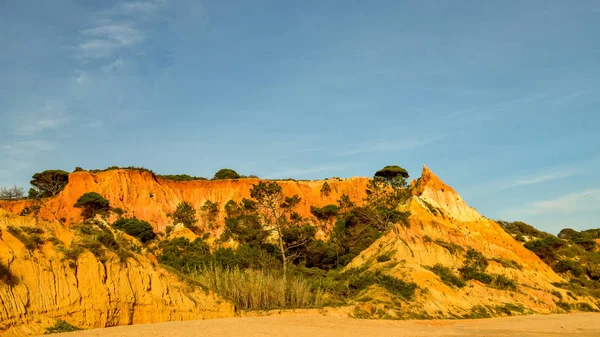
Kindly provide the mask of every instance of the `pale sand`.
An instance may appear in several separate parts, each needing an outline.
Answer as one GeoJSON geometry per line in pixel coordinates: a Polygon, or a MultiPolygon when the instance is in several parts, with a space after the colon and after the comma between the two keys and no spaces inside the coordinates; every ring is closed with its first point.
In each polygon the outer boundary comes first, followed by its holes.
{"type": "Polygon", "coordinates": [[[600,314],[589,314],[575,314],[513,317],[475,320],[443,320],[409,321],[362,320],[346,318],[322,316],[280,317],[249,317],[196,321],[170,322],[99,329],[63,334],[60,336],[79,337],[101,336],[110,337],[130,337],[134,336],[153,337],[161,336],[184,337],[200,336],[237,337],[295,337],[304,336],[315,337],[322,336],[345,337],[394,336],[411,337],[415,336],[490,337],[536,337],[561,336],[596,337],[600,336],[600,314]]]}

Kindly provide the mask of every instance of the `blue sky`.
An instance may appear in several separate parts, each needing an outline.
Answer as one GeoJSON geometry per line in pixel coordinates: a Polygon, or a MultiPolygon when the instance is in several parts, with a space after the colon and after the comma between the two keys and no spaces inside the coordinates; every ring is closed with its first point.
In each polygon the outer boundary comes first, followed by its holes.
{"type": "Polygon", "coordinates": [[[490,218],[525,221],[553,233],[564,227],[583,228],[600,227],[600,111],[600,19],[600,4],[596,1],[230,1],[66,1],[0,0],[0,186],[16,184],[26,186],[31,175],[45,169],[102,168],[113,165],[147,167],[164,174],[184,173],[211,177],[218,168],[232,167],[242,174],[309,179],[337,176],[369,176],[386,164],[400,164],[417,178],[424,163],[459,192],[468,203],[490,218]]]}

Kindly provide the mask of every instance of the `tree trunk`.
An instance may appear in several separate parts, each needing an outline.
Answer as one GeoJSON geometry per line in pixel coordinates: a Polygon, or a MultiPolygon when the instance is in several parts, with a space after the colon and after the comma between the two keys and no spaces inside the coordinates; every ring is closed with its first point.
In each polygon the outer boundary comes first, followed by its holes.
{"type": "Polygon", "coordinates": [[[279,246],[282,257],[282,262],[284,279],[285,281],[286,271],[287,268],[286,263],[285,248],[284,248],[282,236],[281,231],[278,231],[279,239],[279,246]]]}

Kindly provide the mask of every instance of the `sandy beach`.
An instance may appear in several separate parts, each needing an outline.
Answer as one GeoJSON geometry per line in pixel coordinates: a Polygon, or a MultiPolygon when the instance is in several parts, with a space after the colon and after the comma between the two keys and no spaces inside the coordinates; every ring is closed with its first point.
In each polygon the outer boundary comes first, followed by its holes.
{"type": "Polygon", "coordinates": [[[281,337],[318,336],[347,337],[392,336],[415,337],[420,336],[451,337],[527,337],[570,336],[587,337],[600,336],[600,314],[581,313],[577,314],[511,317],[473,320],[378,321],[324,316],[280,317],[249,317],[195,321],[170,322],[89,330],[63,334],[60,336],[79,337],[101,336],[106,337],[131,337],[135,336],[154,337],[162,336],[181,337],[204,336],[235,337],[239,336],[252,337],[281,337]]]}

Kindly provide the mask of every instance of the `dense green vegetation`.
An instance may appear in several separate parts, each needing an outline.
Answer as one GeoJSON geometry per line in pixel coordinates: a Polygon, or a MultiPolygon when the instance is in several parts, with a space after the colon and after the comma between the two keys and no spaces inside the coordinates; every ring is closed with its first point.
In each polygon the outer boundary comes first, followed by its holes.
{"type": "Polygon", "coordinates": [[[203,180],[207,180],[207,178],[203,177],[192,176],[185,174],[178,174],[176,175],[157,175],[158,177],[174,181],[184,181],[203,180]]]}
{"type": "Polygon", "coordinates": [[[156,236],[151,225],[148,222],[134,218],[122,218],[111,224],[115,228],[121,230],[130,235],[138,239],[143,243],[153,240],[156,236]]]}
{"type": "Polygon", "coordinates": [[[114,170],[128,170],[144,172],[148,172],[153,174],[155,173],[151,170],[143,167],[131,166],[124,167],[116,166],[111,166],[104,169],[95,169],[89,170],[89,172],[94,173],[104,172],[114,170]]]}
{"type": "MultiPolygon", "coordinates": [[[[311,213],[320,221],[330,223],[333,228],[327,241],[315,239],[317,228],[293,210],[301,201],[297,195],[284,196],[282,187],[275,181],[263,181],[253,185],[250,191],[251,198],[237,202],[230,200],[223,207],[225,214],[225,229],[213,248],[201,237],[192,241],[184,237],[167,238],[158,244],[160,263],[192,278],[230,298],[241,308],[258,309],[281,307],[316,306],[322,304],[321,295],[327,293],[330,303],[343,303],[372,286],[376,285],[386,290],[393,296],[403,300],[412,300],[417,285],[382,273],[373,273],[362,270],[340,272],[349,262],[395,224],[400,223],[407,227],[409,213],[397,211],[397,207],[408,194],[405,176],[401,171],[387,169],[374,178],[366,205],[358,207],[344,194],[336,204],[311,207],[311,213]],[[259,280],[264,293],[259,294],[245,280],[259,280]]],[[[175,223],[180,222],[187,226],[197,223],[196,210],[189,204],[183,202],[171,216],[175,223]]],[[[219,204],[207,201],[199,211],[209,224],[220,212],[219,204]]]]}
{"type": "Polygon", "coordinates": [[[76,241],[71,244],[69,248],[58,246],[64,255],[64,260],[68,260],[71,267],[76,268],[78,258],[86,250],[92,253],[99,261],[103,262],[108,259],[107,252],[111,252],[117,256],[123,264],[130,258],[134,257],[133,252],[140,252],[139,246],[131,243],[124,239],[120,233],[115,234],[109,227],[97,221],[89,221],[74,228],[78,233],[78,237],[76,241]]]}
{"type": "Polygon", "coordinates": [[[569,290],[569,292],[578,296],[592,296],[600,299],[600,247],[595,240],[600,238],[600,229],[592,229],[579,232],[569,228],[563,230],[556,236],[538,230],[521,222],[514,222],[519,225],[502,226],[510,234],[517,237],[520,235],[528,237],[525,247],[534,253],[557,273],[569,282],[554,284],[557,286],[569,290]]]}
{"type": "Polygon", "coordinates": [[[511,222],[503,221],[497,221],[506,232],[514,236],[518,241],[525,242],[532,239],[541,238],[546,238],[552,236],[551,234],[538,230],[532,226],[520,221],[511,222]]]}
{"type": "Polygon", "coordinates": [[[462,267],[458,269],[460,277],[455,274],[451,269],[440,264],[435,265],[427,268],[440,277],[441,281],[450,286],[461,288],[465,286],[465,282],[471,280],[475,280],[494,288],[513,291],[517,291],[517,286],[514,281],[502,275],[496,275],[485,273],[490,261],[481,253],[469,247],[465,255],[462,267]]]}

